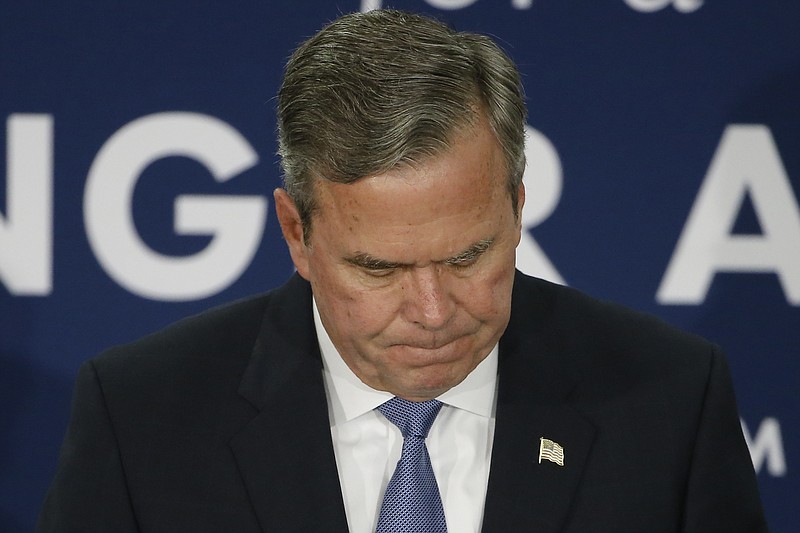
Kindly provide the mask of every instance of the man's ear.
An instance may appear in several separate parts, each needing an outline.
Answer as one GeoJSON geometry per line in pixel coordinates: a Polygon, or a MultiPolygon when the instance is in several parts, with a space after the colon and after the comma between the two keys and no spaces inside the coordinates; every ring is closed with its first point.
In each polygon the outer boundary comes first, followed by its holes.
{"type": "Polygon", "coordinates": [[[303,226],[299,212],[295,204],[286,191],[281,188],[276,188],[273,194],[276,212],[283,236],[288,246],[291,257],[297,272],[306,279],[309,279],[309,260],[308,255],[309,251],[304,241],[303,234],[303,226]]]}
{"type": "Polygon", "coordinates": [[[522,224],[523,214],[523,210],[525,202],[525,187],[523,183],[520,183],[518,191],[517,204],[516,208],[517,210],[517,225],[519,234],[517,240],[517,244],[521,238],[522,224]]]}
{"type": "Polygon", "coordinates": [[[525,188],[524,183],[520,182],[518,190],[517,207],[516,205],[517,210],[518,218],[521,222],[522,216],[522,212],[524,207],[525,201],[525,188]]]}

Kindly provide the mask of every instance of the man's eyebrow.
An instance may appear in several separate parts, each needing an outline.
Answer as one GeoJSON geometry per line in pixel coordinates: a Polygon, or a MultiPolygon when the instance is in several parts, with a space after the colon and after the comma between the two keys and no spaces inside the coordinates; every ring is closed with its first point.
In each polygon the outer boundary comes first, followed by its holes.
{"type": "MultiPolygon", "coordinates": [[[[344,259],[349,264],[368,270],[387,270],[400,268],[413,265],[399,262],[395,262],[377,258],[367,253],[362,252],[358,252],[351,256],[344,259]]],[[[494,238],[487,238],[479,241],[471,245],[465,250],[449,258],[439,262],[439,263],[455,265],[466,262],[472,261],[476,259],[490,248],[494,241],[494,238]]]]}
{"type": "Polygon", "coordinates": [[[389,261],[377,258],[366,253],[360,252],[350,257],[346,257],[345,261],[355,266],[369,270],[374,270],[395,269],[404,265],[401,263],[389,261]]]}
{"type": "Polygon", "coordinates": [[[442,262],[453,265],[466,262],[472,261],[476,259],[490,248],[494,241],[494,238],[486,238],[488,239],[483,239],[475,243],[462,252],[442,262]]]}

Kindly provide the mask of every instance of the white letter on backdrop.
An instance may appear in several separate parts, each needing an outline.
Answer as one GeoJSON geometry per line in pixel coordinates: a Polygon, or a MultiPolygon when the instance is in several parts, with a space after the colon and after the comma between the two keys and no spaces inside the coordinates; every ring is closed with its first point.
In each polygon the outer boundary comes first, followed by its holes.
{"type": "Polygon", "coordinates": [[[110,137],[97,154],[88,175],[84,197],[84,218],[89,241],[101,265],[114,280],[131,292],[151,299],[175,301],[197,299],[215,294],[233,283],[249,265],[262,237],[267,208],[266,199],[256,196],[214,196],[184,195],[175,200],[175,232],[182,235],[212,235],[212,240],[207,247],[194,255],[183,257],[166,256],[155,252],[142,241],[135,228],[132,213],[133,192],[139,177],[145,168],[158,159],[173,156],[183,156],[195,159],[204,165],[218,182],[224,182],[256,164],[258,157],[246,139],[228,124],[214,117],[193,113],[169,112],[146,116],[127,124],[110,137]]]}
{"type": "Polygon", "coordinates": [[[470,6],[478,0],[426,0],[427,3],[434,7],[444,10],[455,10],[464,8],[470,6]]]}
{"type": "Polygon", "coordinates": [[[361,0],[361,5],[360,12],[367,12],[378,9],[382,8],[382,0],[361,0]]]}
{"type": "Polygon", "coordinates": [[[552,214],[559,202],[562,188],[562,169],[557,152],[550,142],[542,133],[526,125],[526,145],[525,150],[527,165],[523,179],[527,193],[522,215],[522,237],[516,252],[517,266],[523,272],[561,284],[565,284],[564,280],[528,230],[544,221],[552,214]]]}
{"type": "Polygon", "coordinates": [[[10,293],[18,295],[47,295],[52,292],[53,176],[53,116],[42,114],[12,114],[7,121],[7,135],[6,208],[5,218],[0,213],[0,276],[10,293]]]}
{"type": "Polygon", "coordinates": [[[732,125],[727,127],[702,185],[656,296],[660,304],[702,304],[716,272],[776,272],[781,283],[787,300],[791,305],[800,305],[800,210],[793,194],[789,179],[769,129],[761,125],[732,125]],[[731,233],[743,201],[748,193],[762,229],[762,235],[736,235],[731,233]]]}
{"type": "Polygon", "coordinates": [[[765,463],[769,474],[775,477],[782,477],[787,475],[787,468],[780,425],[778,419],[771,417],[767,417],[762,420],[754,437],[750,433],[744,420],[740,420],[744,437],[749,450],[755,471],[760,472],[765,463]]]}
{"type": "Polygon", "coordinates": [[[696,11],[703,6],[704,0],[624,0],[630,7],[641,12],[653,12],[658,11],[672,4],[676,10],[682,13],[688,13],[696,11]]]}

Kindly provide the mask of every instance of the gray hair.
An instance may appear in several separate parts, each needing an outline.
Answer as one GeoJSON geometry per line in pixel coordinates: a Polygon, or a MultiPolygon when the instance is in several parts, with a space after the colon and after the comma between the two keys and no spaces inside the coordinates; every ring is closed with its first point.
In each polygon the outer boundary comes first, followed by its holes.
{"type": "Polygon", "coordinates": [[[510,197],[517,217],[517,197],[525,166],[524,143],[525,104],[518,70],[511,59],[490,38],[478,34],[454,31],[442,23],[420,15],[394,10],[379,10],[342,16],[302,43],[289,59],[278,97],[279,152],[284,175],[284,186],[299,210],[306,240],[310,233],[311,218],[315,209],[314,182],[320,178],[347,184],[364,177],[383,173],[402,165],[414,164],[447,151],[459,131],[487,119],[503,151],[510,197]]]}

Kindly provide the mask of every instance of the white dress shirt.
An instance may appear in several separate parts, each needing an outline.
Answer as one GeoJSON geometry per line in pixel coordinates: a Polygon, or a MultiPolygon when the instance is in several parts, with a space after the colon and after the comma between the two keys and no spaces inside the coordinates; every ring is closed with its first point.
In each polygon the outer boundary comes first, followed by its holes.
{"type": "MultiPolygon", "coordinates": [[[[394,396],[390,393],[374,389],[364,384],[350,369],[342,359],[322,325],[317,308],[314,303],[314,318],[324,365],[324,378],[330,418],[332,439],[349,529],[353,533],[374,532],[383,495],[401,454],[403,439],[399,429],[374,409],[394,396]]],[[[449,532],[479,532],[481,527],[490,463],[494,429],[498,350],[496,345],[489,355],[458,385],[437,398],[444,404],[429,432],[426,443],[439,488],[449,532]]]]}

